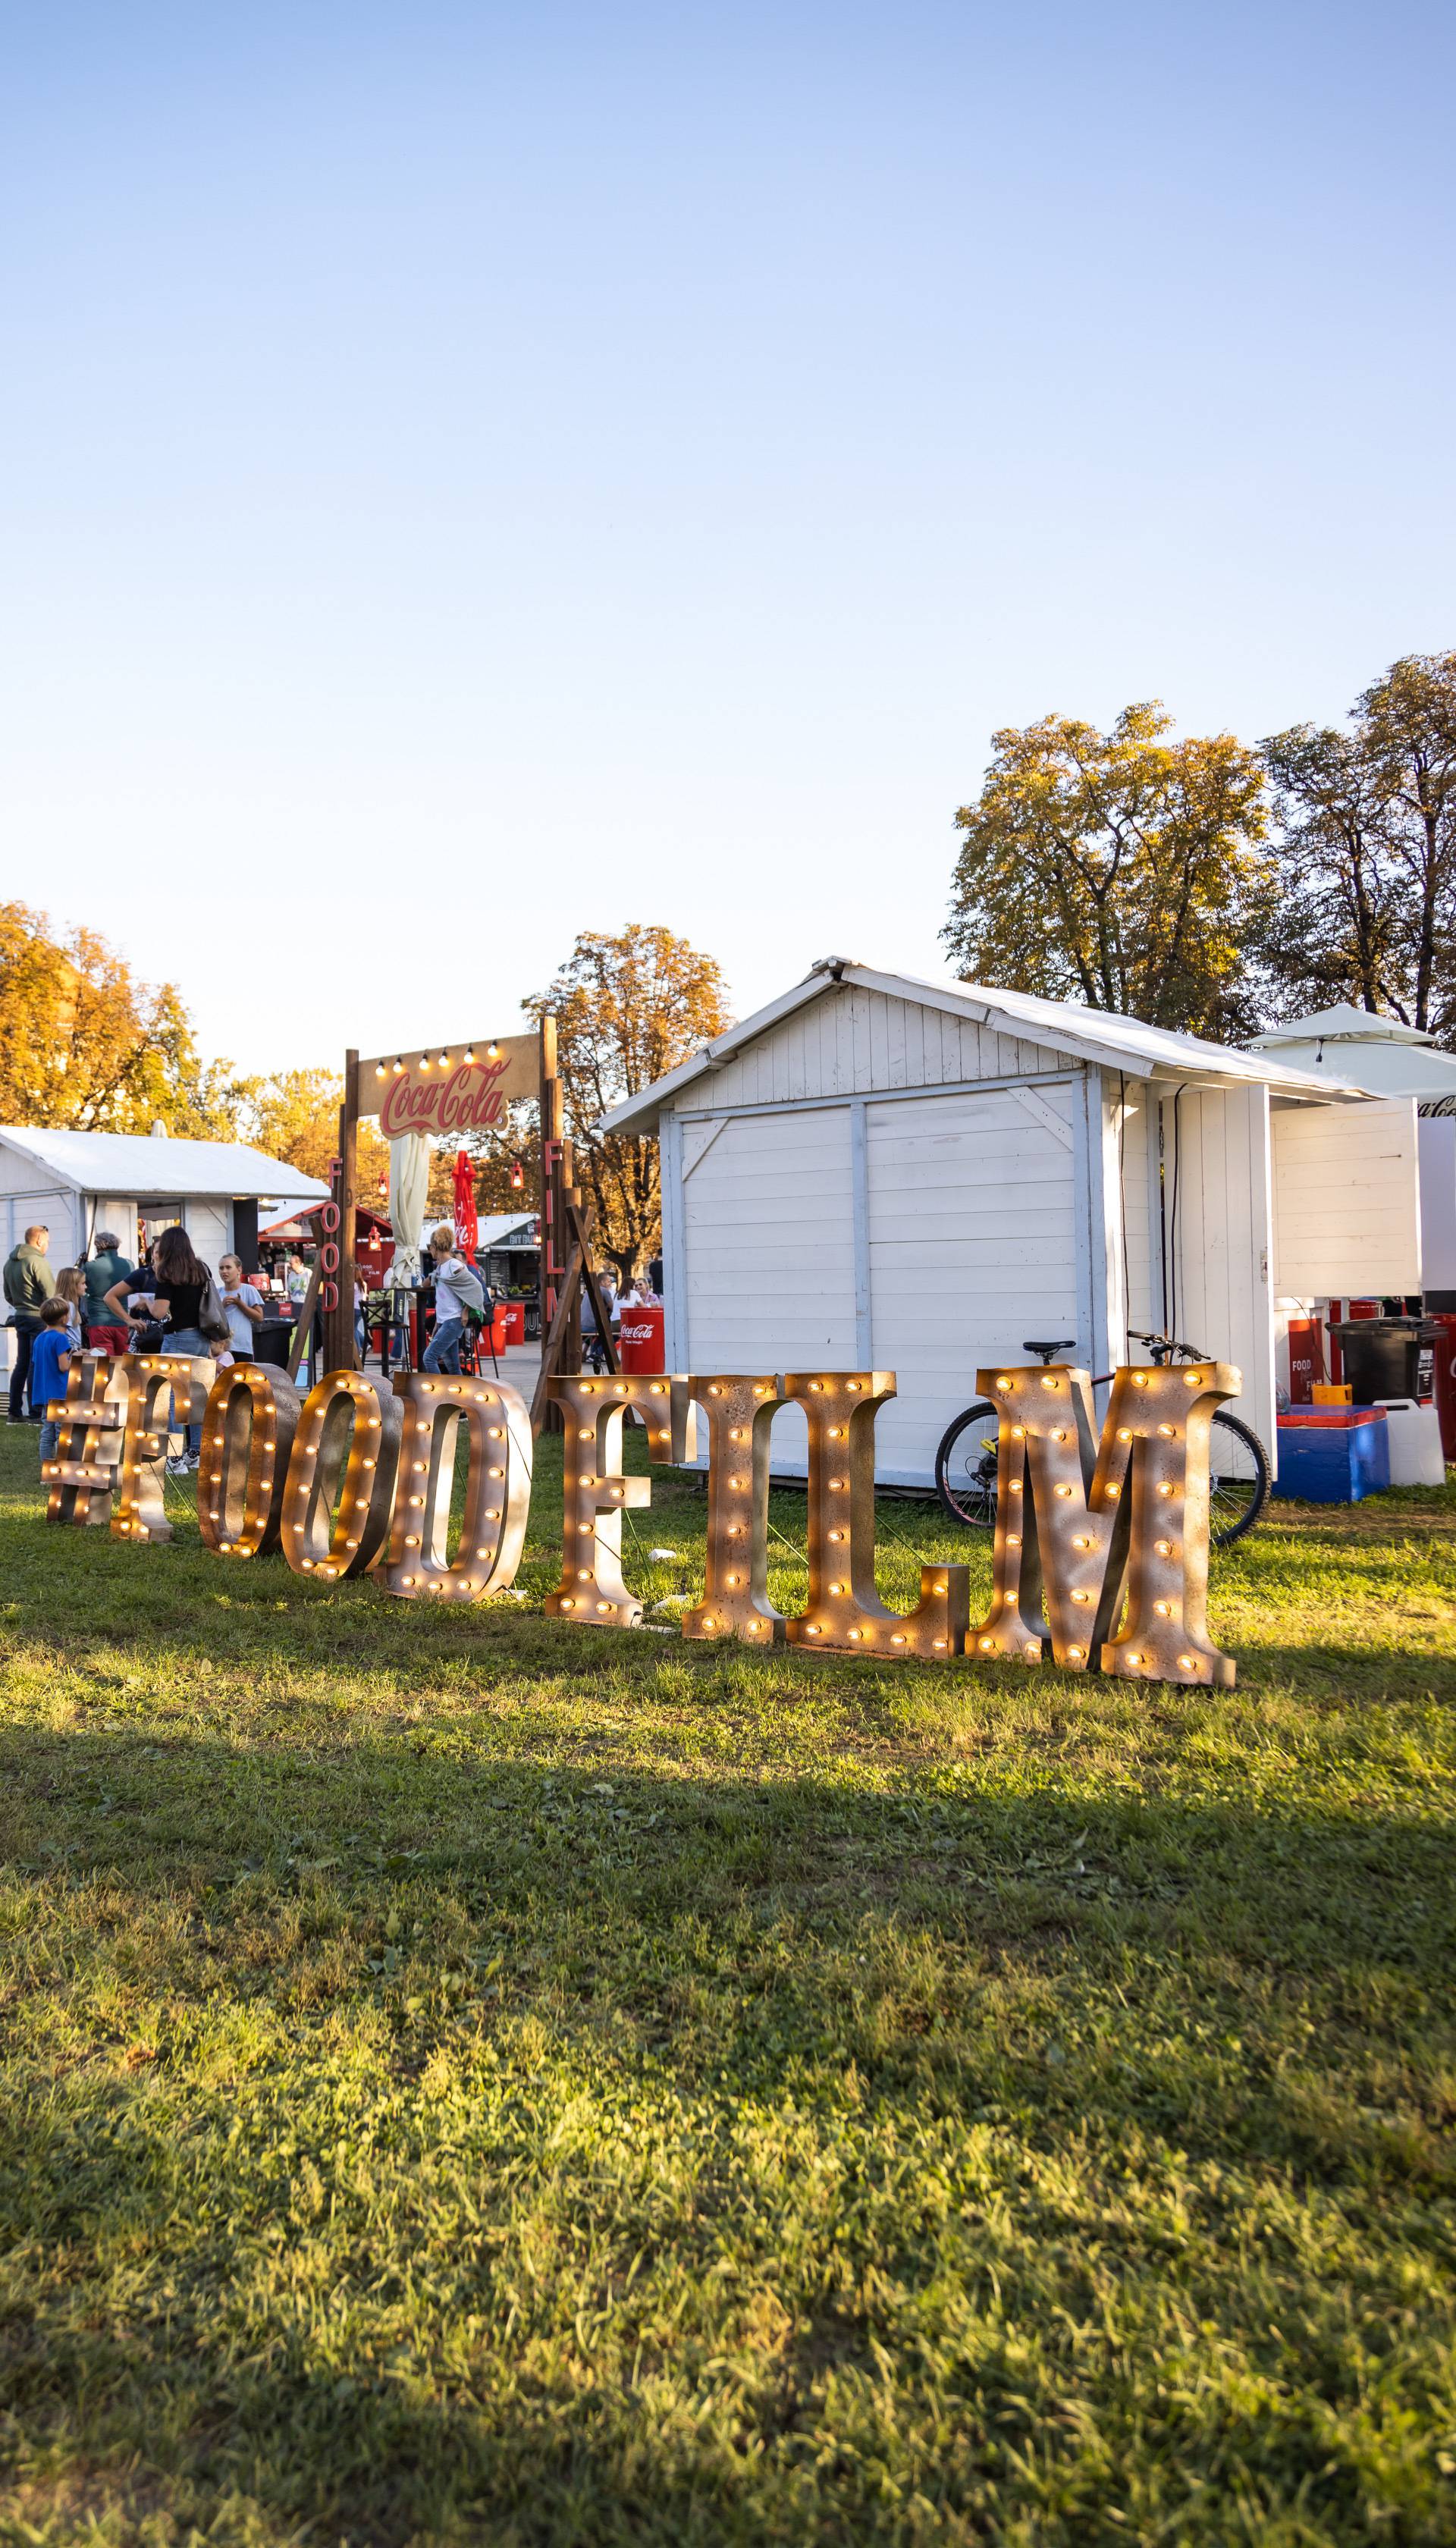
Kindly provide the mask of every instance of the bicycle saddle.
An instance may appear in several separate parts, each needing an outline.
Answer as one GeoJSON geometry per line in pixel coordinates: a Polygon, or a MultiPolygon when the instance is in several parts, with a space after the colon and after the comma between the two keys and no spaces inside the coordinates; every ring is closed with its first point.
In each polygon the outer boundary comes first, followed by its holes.
{"type": "Polygon", "coordinates": [[[1048,1357],[1059,1350],[1075,1348],[1075,1337],[1053,1340],[1041,1340],[1027,1339],[1023,1340],[1023,1349],[1045,1358],[1048,1357]]]}

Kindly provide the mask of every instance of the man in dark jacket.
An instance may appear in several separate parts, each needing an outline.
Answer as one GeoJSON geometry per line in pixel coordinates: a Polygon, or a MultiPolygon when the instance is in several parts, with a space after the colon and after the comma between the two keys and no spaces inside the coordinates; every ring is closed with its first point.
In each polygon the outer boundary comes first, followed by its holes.
{"type": "Polygon", "coordinates": [[[85,1296],[83,1314],[86,1343],[93,1349],[120,1355],[132,1350],[131,1330],[123,1323],[116,1322],[106,1304],[106,1294],[120,1281],[130,1281],[136,1269],[120,1251],[120,1238],[110,1230],[96,1234],[95,1251],[84,1265],[85,1296]]]}
{"type": "Polygon", "coordinates": [[[55,1293],[54,1279],[46,1259],[48,1228],[38,1225],[30,1228],[3,1266],[3,1291],[12,1314],[10,1322],[16,1336],[9,1395],[9,1421],[41,1420],[31,1407],[28,1418],[25,1406],[33,1346],[44,1303],[55,1293]]]}

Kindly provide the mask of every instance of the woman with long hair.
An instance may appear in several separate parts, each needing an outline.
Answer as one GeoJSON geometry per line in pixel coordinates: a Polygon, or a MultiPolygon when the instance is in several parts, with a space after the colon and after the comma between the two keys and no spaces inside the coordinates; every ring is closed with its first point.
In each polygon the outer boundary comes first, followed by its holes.
{"type": "MultiPolygon", "coordinates": [[[[202,1359],[212,1351],[200,1328],[203,1296],[210,1279],[210,1270],[196,1255],[184,1228],[173,1225],[162,1231],[154,1244],[148,1290],[129,1310],[126,1298],[128,1286],[121,1282],[106,1295],[107,1303],[133,1325],[144,1325],[154,1319],[163,1321],[162,1351],[202,1359]]],[[[202,1426],[199,1421],[188,1425],[186,1453],[167,1461],[168,1474],[178,1475],[197,1470],[200,1457],[202,1426]]]]}
{"type": "Polygon", "coordinates": [[[60,1270],[56,1277],[55,1295],[66,1303],[68,1312],[67,1326],[68,1349],[78,1348],[82,1340],[82,1315],[86,1292],[84,1271],[78,1266],[70,1266],[60,1270]]]}

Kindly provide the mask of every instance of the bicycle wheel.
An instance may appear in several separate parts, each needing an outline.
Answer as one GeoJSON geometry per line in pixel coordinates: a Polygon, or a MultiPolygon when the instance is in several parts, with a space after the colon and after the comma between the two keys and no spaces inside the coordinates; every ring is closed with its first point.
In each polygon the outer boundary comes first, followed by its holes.
{"type": "Polygon", "coordinates": [[[1210,1444],[1210,1544],[1214,1549],[1228,1546],[1252,1530],[1265,1508],[1271,1488],[1268,1455],[1257,1434],[1239,1419],[1221,1409],[1213,1414],[1210,1444]]]}
{"type": "Polygon", "coordinates": [[[984,1529],[995,1527],[999,1421],[998,1410],[988,1403],[977,1403],[956,1417],[946,1431],[936,1453],[935,1478],[941,1501],[950,1517],[963,1526],[984,1529]]]}

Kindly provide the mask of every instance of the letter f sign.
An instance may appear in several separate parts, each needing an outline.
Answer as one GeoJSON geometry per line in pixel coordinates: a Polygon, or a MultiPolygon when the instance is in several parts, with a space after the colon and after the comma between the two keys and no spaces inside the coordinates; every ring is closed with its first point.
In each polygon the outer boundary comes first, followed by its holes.
{"type": "Polygon", "coordinates": [[[1241,1375],[1225,1363],[1119,1370],[1099,1441],[1095,1433],[1089,1374],[1064,1367],[981,1370],[976,1385],[997,1407],[999,1417],[994,1591],[989,1616],[967,1636],[967,1654],[1043,1660],[1048,1637],[1054,1662],[1073,1671],[1095,1667],[1126,1678],[1231,1686],[1235,1664],[1209,1641],[1206,1617],[1210,1514],[1210,1428],[1215,1408],[1240,1391],[1241,1375]]]}

